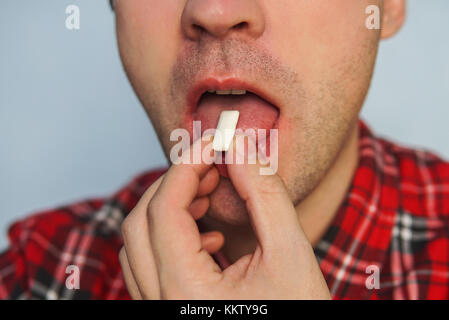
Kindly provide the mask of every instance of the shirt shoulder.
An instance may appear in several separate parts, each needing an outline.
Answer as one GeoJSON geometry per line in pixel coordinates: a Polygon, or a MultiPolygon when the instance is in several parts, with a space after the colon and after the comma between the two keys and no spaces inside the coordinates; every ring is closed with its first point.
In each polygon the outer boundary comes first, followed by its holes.
{"type": "Polygon", "coordinates": [[[36,213],[14,223],[8,230],[10,244],[6,251],[0,254],[0,299],[26,299],[30,298],[45,299],[105,299],[128,298],[124,285],[117,255],[122,245],[120,230],[121,222],[138,201],[145,190],[162,174],[164,170],[156,170],[140,174],[123,188],[110,197],[85,200],[57,208],[36,213]],[[66,281],[70,275],[79,276],[78,290],[76,281],[67,285],[66,281]]]}
{"type": "MultiPolygon", "coordinates": [[[[392,229],[388,257],[383,264],[382,295],[395,299],[440,299],[449,297],[449,162],[434,153],[424,150],[415,149],[379,139],[385,150],[384,156],[393,158],[392,175],[398,176],[395,180],[397,185],[398,203],[392,229]]],[[[388,173],[383,176],[388,178],[388,173]]]]}
{"type": "Polygon", "coordinates": [[[419,217],[439,218],[449,220],[449,162],[436,154],[424,149],[416,149],[401,145],[382,139],[378,139],[383,146],[385,151],[385,156],[394,158],[395,168],[398,178],[397,180],[400,198],[400,207],[405,211],[412,215],[419,217]]]}

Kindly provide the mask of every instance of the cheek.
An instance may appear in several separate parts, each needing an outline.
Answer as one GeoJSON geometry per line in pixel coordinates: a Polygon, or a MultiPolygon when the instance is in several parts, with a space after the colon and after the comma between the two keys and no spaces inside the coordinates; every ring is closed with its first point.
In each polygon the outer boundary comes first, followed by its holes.
{"type": "Polygon", "coordinates": [[[359,57],[369,56],[367,49],[378,38],[379,30],[369,30],[365,27],[366,15],[365,10],[368,5],[380,3],[376,0],[341,0],[337,1],[319,0],[265,1],[266,10],[271,13],[267,16],[267,46],[274,54],[290,64],[290,66],[299,72],[299,76],[311,82],[319,81],[332,77],[332,72],[344,71],[340,67],[350,61],[354,63],[363,63],[359,57]]]}
{"type": "Polygon", "coordinates": [[[178,47],[180,12],[182,12],[182,1],[166,0],[162,1],[158,0],[118,0],[116,11],[117,34],[120,50],[125,67],[135,80],[149,82],[153,85],[157,84],[162,86],[156,89],[161,90],[168,77],[169,71],[175,60],[175,56],[178,47]]]}

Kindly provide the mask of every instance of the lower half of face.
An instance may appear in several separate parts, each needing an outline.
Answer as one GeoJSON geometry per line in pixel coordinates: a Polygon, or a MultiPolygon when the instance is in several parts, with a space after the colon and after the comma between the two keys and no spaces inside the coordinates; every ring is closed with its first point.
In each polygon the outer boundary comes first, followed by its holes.
{"type": "MultiPolygon", "coordinates": [[[[203,113],[209,127],[214,127],[220,108],[235,108],[239,110],[246,126],[256,128],[260,122],[249,115],[264,111],[268,103],[276,110],[274,124],[278,130],[278,174],[284,182],[293,202],[297,205],[319,184],[346,144],[355,125],[369,86],[376,57],[379,31],[365,29],[365,7],[378,1],[346,0],[337,4],[326,0],[256,1],[257,5],[245,11],[246,7],[238,8],[241,15],[249,21],[263,20],[263,28],[257,28],[257,37],[243,28],[236,29],[224,37],[214,34],[213,21],[186,9],[193,1],[118,0],[116,4],[118,42],[123,63],[130,81],[152,122],[167,157],[174,144],[170,139],[171,131],[180,128],[191,130],[190,122],[203,113]],[[202,24],[201,34],[193,35],[184,29],[189,18],[202,24]],[[217,95],[217,91],[229,89],[246,90],[248,96],[228,97],[217,95]]],[[[210,217],[229,224],[240,225],[248,223],[247,211],[229,179],[222,176],[219,185],[211,196],[210,217]]],[[[241,5],[246,0],[240,0],[235,6],[241,5]]]]}

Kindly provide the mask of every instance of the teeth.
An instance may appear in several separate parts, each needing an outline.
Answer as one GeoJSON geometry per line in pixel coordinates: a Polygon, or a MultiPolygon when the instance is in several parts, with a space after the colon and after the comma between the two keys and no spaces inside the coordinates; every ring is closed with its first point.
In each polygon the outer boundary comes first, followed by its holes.
{"type": "Polygon", "coordinates": [[[207,90],[208,94],[209,93],[220,95],[243,95],[247,93],[247,91],[245,90],[237,89],[234,89],[230,90],[207,90]]]}
{"type": "Polygon", "coordinates": [[[228,95],[232,93],[232,90],[217,90],[216,93],[218,95],[228,95]]]}

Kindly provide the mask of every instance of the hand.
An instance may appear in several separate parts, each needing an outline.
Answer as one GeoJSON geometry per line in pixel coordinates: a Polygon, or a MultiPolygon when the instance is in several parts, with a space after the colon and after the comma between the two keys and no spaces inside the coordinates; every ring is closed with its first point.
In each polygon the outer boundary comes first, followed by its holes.
{"type": "MultiPolygon", "coordinates": [[[[200,234],[195,220],[200,219],[206,212],[209,206],[208,195],[218,186],[219,178],[217,169],[208,164],[175,164],[147,190],[137,205],[124,221],[122,227],[124,246],[120,252],[119,257],[128,291],[133,299],[217,299],[222,300],[245,299],[330,299],[330,294],[313,252],[312,248],[300,226],[295,209],[279,176],[263,176],[259,174],[260,165],[228,165],[229,176],[240,197],[245,200],[249,214],[258,243],[254,253],[242,257],[223,271],[215,262],[210,254],[218,251],[224,243],[223,235],[216,231],[200,234]]],[[[188,152],[183,156],[191,156],[188,152]]]]}

